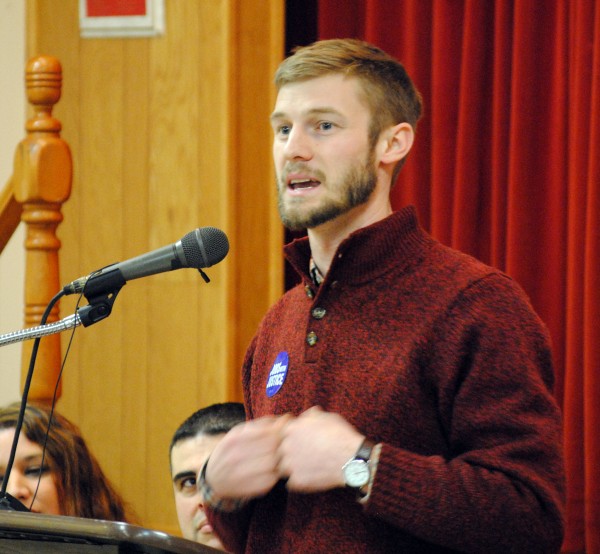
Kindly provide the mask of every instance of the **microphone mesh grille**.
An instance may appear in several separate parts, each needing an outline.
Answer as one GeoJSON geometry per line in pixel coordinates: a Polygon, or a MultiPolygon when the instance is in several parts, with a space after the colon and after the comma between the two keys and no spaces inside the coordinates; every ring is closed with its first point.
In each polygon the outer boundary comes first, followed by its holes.
{"type": "Polygon", "coordinates": [[[221,261],[227,254],[229,250],[229,243],[227,237],[223,231],[213,227],[203,227],[190,232],[182,238],[181,242],[188,267],[198,268],[197,269],[209,267],[221,261]]]}

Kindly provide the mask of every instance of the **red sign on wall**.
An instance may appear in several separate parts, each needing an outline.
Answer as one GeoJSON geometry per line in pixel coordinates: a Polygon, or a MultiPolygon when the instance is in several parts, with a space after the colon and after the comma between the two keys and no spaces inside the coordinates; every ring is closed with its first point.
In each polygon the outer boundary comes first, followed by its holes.
{"type": "Polygon", "coordinates": [[[164,0],[79,0],[80,16],[80,26],[81,36],[85,38],[112,37],[139,37],[159,35],[164,33],[164,0]]]}
{"type": "Polygon", "coordinates": [[[86,0],[87,10],[87,17],[131,16],[145,16],[147,12],[146,0],[86,0]]]}

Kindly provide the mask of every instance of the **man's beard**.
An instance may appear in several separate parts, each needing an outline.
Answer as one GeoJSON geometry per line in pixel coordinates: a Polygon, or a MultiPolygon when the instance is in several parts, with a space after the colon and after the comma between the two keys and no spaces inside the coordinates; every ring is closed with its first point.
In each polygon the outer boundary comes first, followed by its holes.
{"type": "Polygon", "coordinates": [[[283,198],[285,190],[280,190],[285,184],[278,188],[279,199],[278,204],[280,217],[284,226],[291,230],[300,230],[316,227],[350,211],[354,208],[365,203],[370,197],[376,186],[377,177],[374,165],[374,150],[368,154],[367,162],[363,165],[355,165],[349,169],[339,182],[328,190],[341,190],[341,199],[325,198],[322,204],[308,211],[303,210],[302,200],[296,205],[286,206],[283,198]]]}

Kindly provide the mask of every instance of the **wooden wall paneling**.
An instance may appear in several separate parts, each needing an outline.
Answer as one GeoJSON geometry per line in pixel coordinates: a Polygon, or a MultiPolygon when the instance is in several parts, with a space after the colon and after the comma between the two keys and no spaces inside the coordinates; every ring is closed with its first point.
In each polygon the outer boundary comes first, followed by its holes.
{"type": "MultiPolygon", "coordinates": [[[[231,26],[233,46],[237,58],[232,66],[233,71],[231,93],[232,113],[230,137],[235,141],[236,150],[231,159],[234,166],[232,170],[232,224],[234,228],[235,254],[232,286],[239,291],[233,298],[233,317],[236,322],[233,352],[236,367],[240,367],[247,347],[267,309],[282,293],[283,260],[281,252],[283,229],[277,213],[277,201],[271,149],[272,139],[269,121],[275,98],[273,74],[283,55],[283,25],[284,17],[283,2],[263,0],[254,2],[235,1],[234,19],[231,26]]],[[[230,373],[229,397],[241,398],[240,372],[230,373]]]]}
{"type": "MultiPolygon", "coordinates": [[[[266,143],[262,151],[268,158],[270,164],[265,166],[264,172],[268,171],[271,177],[272,190],[266,216],[269,226],[269,231],[266,237],[266,249],[268,253],[267,275],[269,306],[277,300],[284,292],[284,261],[282,253],[282,246],[284,242],[284,228],[279,217],[274,166],[272,158],[272,145],[273,137],[269,122],[266,126],[267,130],[265,134],[260,135],[266,143]]],[[[270,17],[269,28],[264,30],[268,40],[263,47],[263,54],[267,60],[264,65],[264,69],[268,74],[267,85],[270,91],[271,99],[267,115],[268,118],[273,110],[276,99],[276,93],[274,83],[274,75],[285,54],[285,0],[268,2],[270,17]]],[[[256,12],[254,18],[260,18],[260,13],[256,12]]]]}
{"type": "MultiPolygon", "coordinates": [[[[123,259],[127,252],[123,227],[124,209],[121,194],[123,163],[123,76],[125,72],[122,41],[109,41],[90,39],[80,43],[82,60],[80,110],[83,127],[80,142],[80,190],[82,202],[80,214],[80,240],[84,247],[81,252],[81,262],[84,274],[123,259]]],[[[81,351],[82,388],[77,392],[86,407],[102,408],[102,425],[94,424],[99,418],[93,410],[85,408],[79,416],[79,420],[96,451],[111,454],[103,460],[103,466],[111,477],[116,479],[120,472],[123,445],[115,435],[121,427],[121,397],[123,368],[119,338],[123,332],[123,290],[117,299],[109,318],[83,330],[77,338],[81,351]]]]}
{"type": "MultiPolygon", "coordinates": [[[[147,295],[142,282],[133,282],[126,286],[117,302],[126,301],[116,309],[121,309],[125,332],[120,346],[124,365],[123,382],[122,419],[120,430],[120,441],[127,446],[127,463],[121,463],[120,482],[126,484],[121,487],[129,498],[136,499],[136,508],[140,516],[146,513],[145,505],[148,498],[148,476],[145,470],[149,447],[147,415],[152,409],[148,399],[149,340],[146,327],[148,319],[147,295]]],[[[124,56],[127,69],[124,74],[124,126],[122,196],[125,209],[124,228],[127,243],[133,256],[152,250],[148,236],[149,216],[149,161],[148,157],[149,147],[150,120],[148,111],[150,92],[150,42],[145,39],[124,40],[124,56]]],[[[165,236],[166,243],[171,239],[165,236]]]]}
{"type": "MultiPolygon", "coordinates": [[[[283,0],[166,0],[166,35],[145,39],[79,39],[77,0],[28,0],[28,29],[30,49],[58,56],[63,66],[64,91],[57,115],[63,122],[63,135],[73,150],[75,177],[62,231],[61,273],[64,283],[109,263],[126,259],[178,240],[192,228],[211,225],[225,230],[232,246],[227,259],[206,271],[212,282],[206,285],[195,270],[179,270],[134,281],[123,286],[109,319],[77,330],[65,372],[59,409],[79,425],[106,471],[137,512],[142,525],[178,533],[168,471],[168,445],[174,429],[192,411],[211,402],[239,399],[239,369],[245,348],[266,309],[282,291],[281,226],[276,214],[268,116],[273,104],[272,73],[283,52],[283,0]]],[[[61,316],[74,310],[75,299],[70,297],[61,304],[61,316]]]]}
{"type": "Polygon", "coordinates": [[[198,60],[201,68],[196,98],[199,120],[201,141],[197,145],[196,157],[199,179],[196,185],[199,192],[197,208],[197,216],[202,226],[209,225],[219,227],[226,232],[230,243],[230,252],[222,262],[207,270],[212,283],[200,286],[196,318],[198,322],[195,339],[199,345],[198,372],[198,407],[229,398],[227,388],[227,378],[232,369],[232,338],[236,322],[230,316],[229,305],[238,291],[231,287],[229,278],[237,253],[234,242],[231,212],[236,200],[232,198],[232,178],[229,161],[235,158],[234,142],[230,133],[230,90],[232,86],[230,69],[235,62],[235,55],[231,47],[231,27],[232,9],[230,1],[221,1],[211,4],[203,3],[199,10],[200,27],[197,41],[199,45],[198,60]]]}
{"type": "MultiPolygon", "coordinates": [[[[200,177],[195,157],[203,130],[196,101],[201,68],[198,60],[200,23],[197,9],[190,3],[170,4],[165,37],[152,41],[151,78],[153,85],[149,109],[151,125],[150,138],[150,234],[154,238],[176,233],[175,240],[198,225],[197,214],[200,177]]],[[[153,503],[148,503],[146,509],[147,520],[152,528],[165,527],[165,508],[173,512],[166,451],[173,430],[197,405],[198,366],[199,346],[195,339],[201,275],[192,270],[180,270],[148,279],[149,293],[149,341],[152,351],[148,377],[148,396],[152,410],[147,413],[148,434],[156,443],[156,447],[149,450],[147,460],[148,483],[155,483],[153,503]],[[153,347],[162,343],[160,348],[153,347]]],[[[219,126],[219,116],[214,114],[215,127],[219,126]]]]}

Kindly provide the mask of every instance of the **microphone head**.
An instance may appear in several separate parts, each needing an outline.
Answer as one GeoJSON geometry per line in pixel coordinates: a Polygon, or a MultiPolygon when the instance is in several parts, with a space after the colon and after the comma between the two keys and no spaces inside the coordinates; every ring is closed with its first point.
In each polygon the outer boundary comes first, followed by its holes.
{"type": "Polygon", "coordinates": [[[181,243],[188,266],[199,269],[209,267],[223,260],[229,251],[229,243],[227,237],[224,232],[219,229],[212,227],[203,227],[190,232],[181,239],[181,243]]]}

